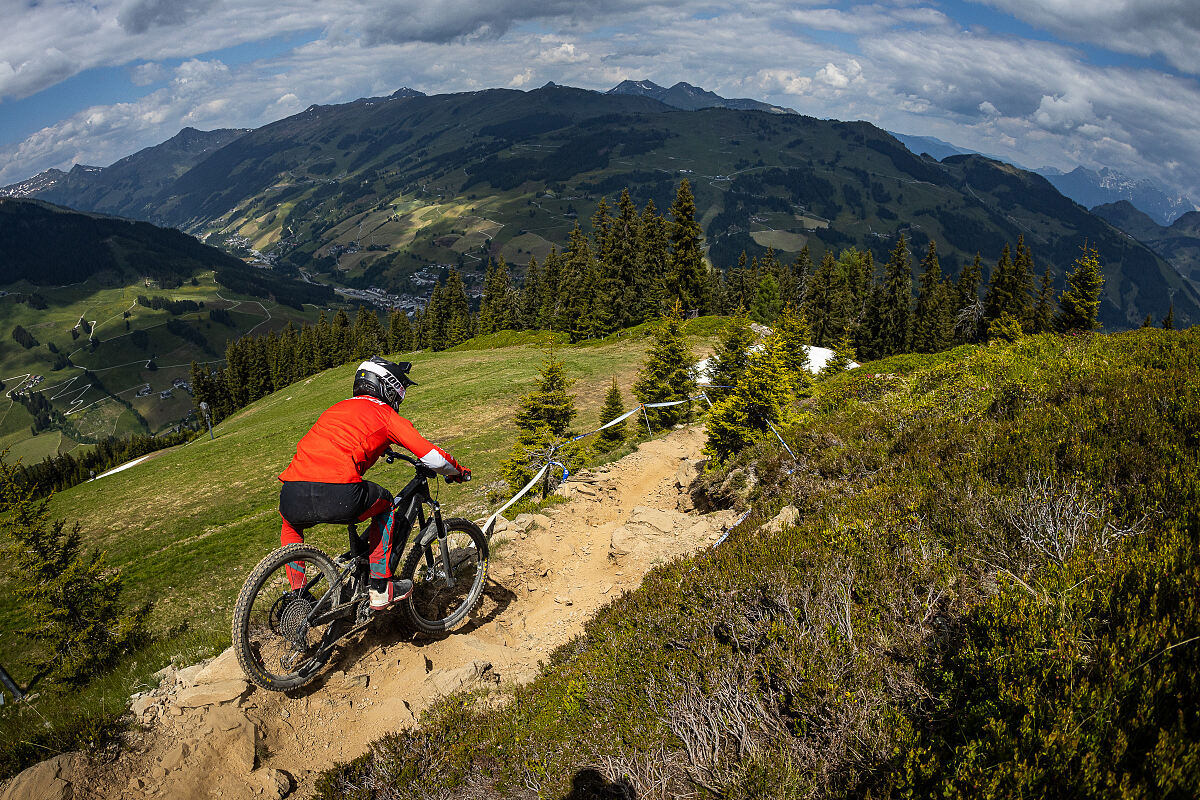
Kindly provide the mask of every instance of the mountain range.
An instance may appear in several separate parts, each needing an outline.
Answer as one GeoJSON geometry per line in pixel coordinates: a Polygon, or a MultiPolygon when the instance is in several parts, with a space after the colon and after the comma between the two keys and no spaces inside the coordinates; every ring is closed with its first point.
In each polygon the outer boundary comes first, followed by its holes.
{"type": "MultiPolygon", "coordinates": [[[[1042,167],[1031,170],[1043,176],[1064,195],[1088,208],[1126,201],[1161,225],[1167,226],[1183,214],[1200,209],[1196,202],[1187,196],[1169,193],[1147,179],[1134,179],[1108,167],[1095,171],[1080,166],[1067,173],[1053,167],[1042,167]]],[[[939,161],[950,156],[977,153],[932,136],[923,136],[889,132],[915,153],[926,153],[939,161]]],[[[997,160],[1006,160],[997,156],[987,155],[997,160]]],[[[1029,168],[1015,164],[1024,170],[1029,168]]]]}
{"type": "Polygon", "coordinates": [[[1093,212],[1144,243],[1174,266],[1179,272],[1200,284],[1200,211],[1191,211],[1179,216],[1169,227],[1160,224],[1126,200],[1094,207],[1093,212]]]}
{"type": "Polygon", "coordinates": [[[756,110],[711,106],[689,111],[663,101],[709,103],[716,96],[681,83],[668,90],[644,81],[628,82],[607,93],[550,85],[528,92],[502,89],[429,96],[410,90],[338,105],[320,106],[252,131],[185,132],[103,169],[81,168],[8,187],[6,192],[46,198],[81,210],[102,210],[181,229],[286,273],[320,275],[325,282],[425,296],[441,268],[457,264],[477,291],[488,257],[501,256],[519,266],[565,244],[574,224],[591,216],[603,196],[612,203],[624,188],[639,206],[652,200],[661,214],[669,208],[681,179],[691,182],[710,260],[721,269],[771,248],[787,258],[807,245],[814,258],[849,247],[869,250],[882,262],[903,233],[919,255],[935,240],[944,270],[953,276],[979,252],[989,265],[1022,235],[1033,250],[1039,273],[1049,263],[1058,290],[1085,240],[1099,248],[1108,276],[1100,318],[1109,329],[1129,327],[1173,304],[1180,324],[1200,320],[1200,295],[1158,255],[1059,193],[1045,178],[977,154],[956,154],[937,160],[916,156],[889,134],[867,123],[821,120],[769,106],[756,110]]]}

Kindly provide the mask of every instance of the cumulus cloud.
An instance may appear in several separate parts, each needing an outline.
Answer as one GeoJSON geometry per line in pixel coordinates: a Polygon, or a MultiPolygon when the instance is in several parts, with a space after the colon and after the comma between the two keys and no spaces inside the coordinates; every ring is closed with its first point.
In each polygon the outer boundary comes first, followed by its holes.
{"type": "MultiPolygon", "coordinates": [[[[200,7],[169,0],[48,0],[20,12],[20,24],[0,30],[0,99],[23,96],[90,66],[127,64],[134,83],[155,88],[138,101],[83,110],[0,150],[0,185],[52,166],[69,167],[73,160],[102,165],[171,136],[181,127],[249,127],[261,125],[316,103],[334,103],[411,86],[431,93],[507,86],[527,88],[553,82],[604,90],[629,77],[668,85],[685,80],[728,97],[754,97],[820,117],[869,120],[892,130],[933,135],[1026,164],[1111,166],[1200,195],[1200,146],[1189,133],[1200,127],[1200,89],[1194,81],[1151,70],[1089,66],[1083,53],[1071,46],[963,30],[943,10],[917,0],[838,6],[813,0],[763,0],[750,6],[679,5],[649,0],[456,0],[435,4],[403,0],[202,0],[200,7]],[[275,35],[308,30],[304,44],[260,62],[223,63],[212,52],[262,37],[263,30],[275,35]]],[[[1072,12],[1065,0],[1042,3],[1061,21],[1039,23],[1017,0],[985,0],[1035,23],[1068,28],[1072,12]]],[[[1168,15],[1147,12],[1117,38],[1131,43],[1134,30],[1153,31],[1168,15]]],[[[1134,7],[1125,0],[1104,0],[1105,15],[1134,7]]],[[[1170,5],[1166,0],[1143,0],[1152,11],[1170,5]]],[[[1184,20],[1175,40],[1186,42],[1190,23],[1184,20]]]]}
{"type": "Polygon", "coordinates": [[[1145,56],[1162,55],[1177,69],[1193,74],[1200,74],[1200,4],[1192,0],[1105,0],[1101,2],[1080,2],[1076,0],[1042,0],[1034,4],[1026,0],[973,0],[995,7],[1069,41],[1094,43],[1113,51],[1145,56]]]}

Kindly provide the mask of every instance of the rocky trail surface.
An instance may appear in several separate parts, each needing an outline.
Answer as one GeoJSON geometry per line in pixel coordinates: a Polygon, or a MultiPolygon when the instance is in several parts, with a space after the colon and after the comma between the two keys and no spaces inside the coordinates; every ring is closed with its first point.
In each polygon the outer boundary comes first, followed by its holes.
{"type": "Polygon", "coordinates": [[[567,501],[543,512],[499,523],[493,537],[486,599],[469,625],[442,639],[417,638],[402,624],[402,611],[381,615],[343,644],[316,682],[290,695],[267,692],[248,685],[230,649],[206,664],[160,672],[161,686],[132,700],[131,711],[141,723],[116,759],[102,763],[72,753],[42,763],[16,777],[0,798],[169,798],[173,799],[310,797],[319,772],[364,753],[372,741],[389,732],[413,725],[423,709],[436,698],[459,689],[527,681],[537,676],[540,660],[581,631],[584,622],[608,601],[637,586],[651,566],[713,543],[734,518],[732,511],[697,515],[686,490],[693,479],[705,437],[701,426],[678,429],[612,464],[578,474],[558,490],[567,501]]]}

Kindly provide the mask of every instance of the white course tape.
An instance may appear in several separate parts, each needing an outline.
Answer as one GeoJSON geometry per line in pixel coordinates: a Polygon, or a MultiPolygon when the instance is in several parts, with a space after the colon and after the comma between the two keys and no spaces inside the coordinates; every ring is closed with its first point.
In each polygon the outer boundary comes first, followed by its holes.
{"type": "Polygon", "coordinates": [[[494,525],[496,520],[501,514],[515,503],[536,485],[550,467],[550,463],[546,463],[539,471],[518,493],[487,519],[482,529],[486,536],[491,534],[489,533],[494,525]]]}
{"type": "MultiPolygon", "coordinates": [[[[565,481],[569,474],[564,464],[552,460],[540,469],[538,473],[513,497],[487,519],[482,527],[483,532],[488,535],[499,516],[532,489],[552,465],[562,467],[565,481]]],[[[641,411],[646,416],[645,408],[657,408],[678,405],[702,398],[708,400],[707,396],[702,393],[700,395],[681,400],[647,404],[640,404],[630,411],[606,423],[595,430],[573,437],[570,441],[578,441],[622,422],[641,411]]],[[[646,423],[651,435],[654,435],[647,416],[646,423]]]]}
{"type": "Polygon", "coordinates": [[[724,532],[711,546],[714,548],[724,542],[733,530],[743,522],[751,513],[752,509],[749,509],[724,532]]]}
{"type": "Polygon", "coordinates": [[[770,420],[764,418],[767,423],[775,434],[780,442],[784,447],[792,458],[794,462],[797,461],[796,456],[770,420]]]}

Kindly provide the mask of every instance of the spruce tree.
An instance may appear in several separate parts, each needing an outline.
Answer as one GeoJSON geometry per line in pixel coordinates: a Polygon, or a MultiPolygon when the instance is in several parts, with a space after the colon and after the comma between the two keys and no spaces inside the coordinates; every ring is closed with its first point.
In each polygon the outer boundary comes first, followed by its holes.
{"type": "Polygon", "coordinates": [[[641,269],[647,281],[646,290],[638,315],[640,322],[663,315],[666,308],[668,293],[667,285],[671,264],[667,221],[659,214],[652,200],[646,204],[642,213],[639,228],[639,239],[638,252],[641,269]]]}
{"type": "Polygon", "coordinates": [[[509,306],[511,287],[509,272],[503,256],[500,256],[496,262],[489,260],[486,271],[479,315],[479,331],[483,334],[495,333],[504,329],[511,315],[509,306]]]}
{"type": "Polygon", "coordinates": [[[779,286],[775,276],[769,272],[765,272],[760,279],[756,291],[753,305],[750,311],[750,317],[761,324],[768,325],[774,322],[782,308],[779,286]]]}
{"type": "Polygon", "coordinates": [[[701,247],[702,231],[695,217],[696,208],[689,181],[685,178],[679,185],[675,200],[670,210],[671,217],[670,230],[671,262],[668,289],[679,303],[684,311],[697,310],[701,315],[709,312],[709,306],[707,269],[701,247]]]}
{"type": "Polygon", "coordinates": [[[566,434],[571,422],[577,414],[573,395],[568,391],[573,382],[567,377],[563,362],[554,359],[552,352],[543,362],[535,389],[522,398],[515,419],[518,428],[531,429],[543,425],[547,426],[553,434],[560,437],[566,434]]]}
{"type": "Polygon", "coordinates": [[[833,349],[833,355],[820,370],[821,378],[827,378],[840,373],[849,368],[852,363],[856,362],[857,358],[849,333],[845,332],[833,349]]]}
{"type": "Polygon", "coordinates": [[[783,344],[778,336],[772,335],[765,340],[761,349],[753,353],[738,385],[729,395],[714,405],[707,426],[706,453],[718,461],[723,461],[734,455],[759,438],[772,435],[770,424],[778,428],[788,423],[792,388],[792,374],[786,364],[783,344]]]}
{"type": "Polygon", "coordinates": [[[566,331],[570,334],[572,343],[596,336],[594,313],[596,280],[596,265],[588,240],[577,224],[571,232],[563,270],[563,290],[559,302],[560,314],[553,329],[566,331]]]}
{"type": "Polygon", "coordinates": [[[802,312],[797,310],[789,303],[784,308],[776,324],[775,335],[779,338],[782,350],[782,356],[788,369],[793,374],[793,382],[797,389],[805,387],[811,382],[810,363],[808,350],[810,331],[802,312]]]}
{"type": "Polygon", "coordinates": [[[445,290],[447,306],[447,322],[444,348],[453,347],[471,338],[474,334],[474,320],[461,275],[456,269],[450,269],[445,290]]]}
{"type": "Polygon", "coordinates": [[[807,283],[806,293],[803,311],[811,326],[813,345],[827,347],[840,329],[835,327],[836,322],[833,299],[836,293],[836,264],[832,251],[826,250],[819,267],[807,283]]]}
{"type": "MultiPolygon", "coordinates": [[[[599,421],[602,426],[626,413],[621,393],[615,376],[614,376],[602,407],[599,421]]],[[[596,445],[597,449],[603,452],[609,451],[620,445],[625,439],[627,435],[627,421],[623,421],[603,430],[597,434],[596,445]]]]}
{"type": "Polygon", "coordinates": [[[642,236],[640,215],[627,190],[622,191],[618,201],[618,213],[612,222],[612,241],[609,257],[614,265],[615,289],[613,299],[615,310],[615,329],[626,328],[641,323],[651,315],[648,304],[650,300],[652,278],[641,259],[642,236]]]}
{"type": "Polygon", "coordinates": [[[1174,330],[1174,315],[1173,302],[1171,302],[1169,306],[1168,312],[1164,317],[1162,323],[1162,328],[1165,330],[1174,330]]]}
{"type": "Polygon", "coordinates": [[[518,302],[518,328],[524,330],[536,330],[540,328],[540,314],[542,299],[542,285],[541,270],[536,258],[531,257],[526,269],[525,279],[519,293],[518,302]]]}
{"type": "Polygon", "coordinates": [[[357,312],[354,325],[355,355],[357,359],[365,359],[380,353],[386,349],[385,336],[376,311],[372,308],[360,305],[357,312]]]}
{"type": "Polygon", "coordinates": [[[1067,278],[1067,286],[1059,299],[1059,312],[1054,321],[1054,327],[1060,332],[1089,332],[1099,327],[1098,317],[1100,302],[1100,295],[1104,281],[1097,250],[1085,244],[1082,253],[1075,261],[1075,268],[1067,278]]]}
{"type": "Polygon", "coordinates": [[[716,397],[724,397],[732,387],[736,387],[749,362],[751,347],[755,344],[757,337],[751,327],[743,309],[739,308],[736,314],[726,324],[711,361],[710,384],[715,387],[727,387],[716,392],[716,397]]]}
{"type": "Polygon", "coordinates": [[[920,286],[917,292],[917,310],[913,313],[912,334],[912,353],[934,353],[947,348],[952,334],[950,294],[946,284],[942,280],[942,268],[937,259],[937,243],[930,239],[929,250],[920,263],[920,286]]]}
{"type": "Polygon", "coordinates": [[[1048,332],[1053,329],[1054,324],[1053,297],[1053,280],[1050,266],[1048,265],[1040,282],[1037,298],[1033,308],[1032,315],[1031,332],[1036,334],[1048,332]]]}
{"type": "Polygon", "coordinates": [[[977,253],[972,264],[963,268],[955,285],[956,305],[954,320],[956,341],[963,343],[973,343],[982,341],[985,324],[985,311],[983,302],[979,299],[979,287],[982,274],[981,254],[977,253]]]}
{"type": "Polygon", "coordinates": [[[791,268],[794,278],[794,295],[790,297],[784,296],[785,303],[791,303],[798,309],[802,307],[806,296],[808,283],[813,271],[813,264],[807,242],[803,247],[793,263],[791,268]]]}
{"type": "Polygon", "coordinates": [[[411,347],[411,329],[407,315],[401,310],[393,310],[389,318],[389,326],[387,335],[388,347],[388,352],[394,354],[408,351],[411,347]]]}
{"type": "Polygon", "coordinates": [[[518,431],[518,439],[508,458],[500,465],[500,472],[514,491],[523,487],[550,456],[554,443],[563,436],[577,413],[574,404],[574,395],[568,391],[572,381],[567,377],[563,363],[554,359],[552,351],[543,362],[535,388],[521,399],[515,420],[518,431]]]}
{"type": "Polygon", "coordinates": [[[885,266],[883,293],[880,304],[876,310],[879,320],[880,351],[877,355],[884,356],[907,352],[910,345],[912,305],[912,267],[905,237],[902,233],[885,266]]]}
{"type": "MultiPolygon", "coordinates": [[[[681,305],[677,304],[655,329],[654,341],[633,387],[634,396],[642,403],[666,402],[687,399],[695,394],[696,388],[694,373],[696,358],[686,343],[682,332],[681,305]]],[[[651,422],[659,428],[673,425],[691,417],[691,402],[679,405],[647,410],[651,422]]]]}
{"type": "Polygon", "coordinates": [[[50,520],[50,497],[35,498],[36,486],[21,482],[16,465],[0,461],[0,530],[4,535],[4,551],[12,561],[7,581],[28,623],[17,632],[37,644],[40,654],[31,665],[42,681],[78,688],[112,667],[120,656],[146,644],[151,640],[147,626],[150,604],[129,610],[120,603],[123,584],[119,571],[108,567],[102,553],[84,552],[78,523],[68,528],[63,520],[50,520]]]}

